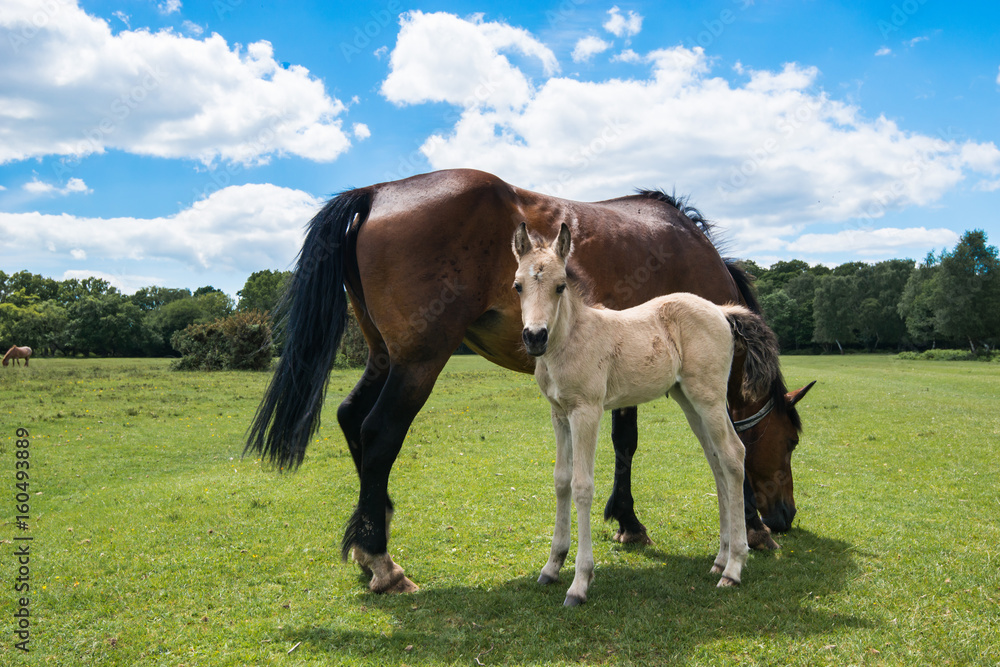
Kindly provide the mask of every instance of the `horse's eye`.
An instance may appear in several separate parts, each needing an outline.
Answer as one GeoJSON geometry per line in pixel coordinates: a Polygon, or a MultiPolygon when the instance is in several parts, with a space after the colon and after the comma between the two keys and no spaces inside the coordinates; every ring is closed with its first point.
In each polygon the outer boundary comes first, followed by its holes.
{"type": "Polygon", "coordinates": [[[556,289],[557,294],[561,294],[565,291],[566,287],[565,283],[558,285],[556,289]]]}
{"type": "Polygon", "coordinates": [[[520,283],[519,282],[515,282],[513,286],[514,288],[517,293],[521,293],[522,291],[522,287],[520,283]]]}

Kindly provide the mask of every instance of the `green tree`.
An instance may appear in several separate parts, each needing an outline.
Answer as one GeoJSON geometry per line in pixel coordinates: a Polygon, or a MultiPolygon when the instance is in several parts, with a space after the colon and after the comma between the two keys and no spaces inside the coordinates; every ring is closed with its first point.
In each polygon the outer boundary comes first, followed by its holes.
{"type": "Polygon", "coordinates": [[[157,286],[149,286],[138,290],[128,298],[145,312],[154,311],[171,302],[186,298],[190,298],[192,295],[189,289],[166,288],[157,286]]]}
{"type": "Polygon", "coordinates": [[[935,327],[943,336],[955,340],[967,341],[972,351],[976,352],[976,344],[994,344],[1000,335],[1000,265],[997,246],[988,246],[985,232],[981,230],[966,231],[953,251],[942,255],[932,299],[935,316],[935,327]]]}
{"type": "Polygon", "coordinates": [[[931,346],[935,344],[937,336],[937,329],[934,308],[934,294],[937,288],[938,259],[930,252],[923,263],[912,271],[901,295],[896,311],[904,321],[910,341],[917,346],[931,346]]]}
{"type": "Polygon", "coordinates": [[[282,271],[263,270],[251,274],[242,289],[237,292],[239,299],[237,310],[241,311],[256,310],[272,314],[283,293],[286,285],[292,274],[288,271],[282,271]]]}
{"type": "Polygon", "coordinates": [[[842,353],[844,344],[855,342],[856,312],[854,306],[856,301],[855,282],[851,276],[839,275],[835,273],[819,278],[814,299],[814,329],[813,340],[824,345],[836,344],[842,353]]]}

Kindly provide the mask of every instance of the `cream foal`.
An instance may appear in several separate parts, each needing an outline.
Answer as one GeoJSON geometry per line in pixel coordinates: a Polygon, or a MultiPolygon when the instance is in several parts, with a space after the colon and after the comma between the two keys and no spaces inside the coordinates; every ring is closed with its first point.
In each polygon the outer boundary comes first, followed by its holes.
{"type": "Polygon", "coordinates": [[[572,249],[571,233],[565,223],[552,245],[532,240],[523,222],[513,237],[513,250],[519,262],[513,288],[520,294],[526,351],[536,357],[535,378],[551,405],[557,448],[555,471],[556,515],[551,554],[537,581],[544,584],[556,581],[570,547],[570,494],[577,508],[578,547],[574,580],[567,593],[564,605],[575,606],[585,602],[594,571],[590,517],[594,488],[594,463],[600,420],[605,410],[637,405],[668,394],[678,402],[701,445],[715,477],[720,515],[720,548],[710,572],[722,574],[718,587],[738,585],[748,552],[743,503],[744,448],[734,430],[727,410],[727,386],[736,343],[747,347],[743,393],[755,398],[768,388],[777,369],[777,348],[774,336],[759,317],[740,305],[720,306],[690,293],[674,293],[622,311],[587,306],[567,278],[566,260],[572,249]]]}

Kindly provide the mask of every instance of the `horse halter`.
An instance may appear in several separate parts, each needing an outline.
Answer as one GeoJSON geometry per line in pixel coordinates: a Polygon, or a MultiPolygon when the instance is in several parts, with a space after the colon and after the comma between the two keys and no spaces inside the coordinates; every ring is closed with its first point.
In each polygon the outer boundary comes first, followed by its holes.
{"type": "Polygon", "coordinates": [[[768,415],[774,409],[774,402],[773,398],[769,398],[762,408],[751,417],[737,421],[733,421],[734,430],[738,433],[744,432],[754,427],[768,415]]]}

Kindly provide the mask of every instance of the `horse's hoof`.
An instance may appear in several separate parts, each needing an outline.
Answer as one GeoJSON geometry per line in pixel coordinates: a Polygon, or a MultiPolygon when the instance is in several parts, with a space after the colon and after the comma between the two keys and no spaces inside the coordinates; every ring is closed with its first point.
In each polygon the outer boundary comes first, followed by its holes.
{"type": "Polygon", "coordinates": [[[547,585],[558,581],[558,577],[551,577],[543,573],[538,577],[537,583],[543,585],[547,585]]]}
{"type": "Polygon", "coordinates": [[[772,538],[770,530],[765,527],[763,530],[757,529],[752,529],[747,531],[747,539],[748,545],[751,549],[764,551],[771,550],[777,550],[781,548],[772,538]]]}
{"type": "Polygon", "coordinates": [[[564,602],[564,606],[569,607],[574,607],[579,606],[585,603],[587,599],[572,595],[567,595],[564,602]]]}
{"type": "Polygon", "coordinates": [[[380,590],[371,589],[374,592],[380,594],[406,594],[418,592],[420,588],[405,576],[401,576],[388,586],[380,590]]]}
{"type": "Polygon", "coordinates": [[[723,576],[718,582],[717,587],[721,588],[734,587],[740,587],[740,582],[727,576],[723,576]]]}
{"type": "Polygon", "coordinates": [[[714,564],[710,570],[710,574],[720,574],[725,570],[725,565],[714,564]]]}
{"type": "Polygon", "coordinates": [[[645,530],[639,532],[635,532],[619,529],[613,537],[614,541],[624,544],[636,543],[646,545],[652,545],[653,541],[648,536],[645,530]]]}

